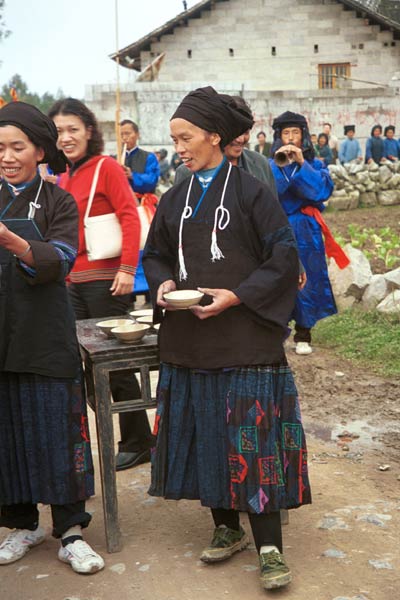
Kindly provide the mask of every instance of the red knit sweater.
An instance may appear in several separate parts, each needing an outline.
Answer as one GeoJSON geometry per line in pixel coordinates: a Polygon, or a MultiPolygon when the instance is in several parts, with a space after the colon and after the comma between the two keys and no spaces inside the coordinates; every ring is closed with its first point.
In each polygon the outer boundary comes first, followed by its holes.
{"type": "Polygon", "coordinates": [[[104,157],[99,155],[91,158],[79,167],[71,176],[65,172],[60,179],[60,187],[71,193],[77,203],[79,214],[79,245],[77,258],[69,277],[71,282],[76,283],[98,280],[113,280],[118,270],[131,274],[135,273],[139,255],[140,231],[140,222],[133,195],[121,166],[112,157],[107,157],[101,166],[90,215],[95,216],[115,212],[121,224],[123,239],[121,257],[92,261],[88,260],[85,242],[83,222],[95,169],[97,162],[104,157]]]}

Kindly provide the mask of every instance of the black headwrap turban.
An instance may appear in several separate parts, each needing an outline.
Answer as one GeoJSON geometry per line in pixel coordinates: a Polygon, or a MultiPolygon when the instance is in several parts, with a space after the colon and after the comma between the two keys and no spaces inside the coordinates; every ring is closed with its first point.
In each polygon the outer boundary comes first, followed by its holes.
{"type": "Polygon", "coordinates": [[[286,111],[276,118],[274,120],[272,126],[274,133],[274,141],[271,150],[271,155],[272,157],[282,144],[281,135],[282,130],[287,127],[297,127],[301,129],[302,133],[302,150],[304,157],[308,160],[312,160],[315,156],[314,148],[311,140],[307,122],[303,115],[289,111],[286,111]]]}
{"type": "Polygon", "coordinates": [[[249,116],[248,111],[238,105],[233,97],[225,94],[219,94],[210,86],[202,88],[199,88],[189,93],[183,100],[173,115],[171,119],[179,118],[184,119],[204,130],[210,132],[218,133],[221,138],[221,146],[224,147],[237,137],[253,127],[254,122],[253,118],[249,116]]]}
{"type": "Polygon", "coordinates": [[[10,102],[0,109],[0,126],[12,125],[23,131],[34,145],[42,148],[45,153],[42,163],[47,163],[52,171],[57,174],[66,171],[66,165],[70,163],[63,152],[57,148],[58,133],[53,121],[32,105],[19,101],[17,102],[10,102]]]}
{"type": "Polygon", "coordinates": [[[344,126],[344,135],[345,135],[350,131],[356,132],[355,131],[355,125],[348,125],[344,126]]]}

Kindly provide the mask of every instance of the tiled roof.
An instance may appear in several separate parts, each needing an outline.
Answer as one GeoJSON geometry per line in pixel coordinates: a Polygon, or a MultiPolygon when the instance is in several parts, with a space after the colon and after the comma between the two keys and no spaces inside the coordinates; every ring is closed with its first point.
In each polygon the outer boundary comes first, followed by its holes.
{"type": "MultiPolygon", "coordinates": [[[[109,57],[116,61],[118,57],[121,66],[140,71],[142,70],[141,59],[141,52],[151,50],[151,44],[160,40],[162,36],[173,33],[174,29],[187,26],[190,19],[201,18],[202,11],[211,10],[214,5],[219,2],[229,2],[229,0],[202,0],[185,11],[180,13],[174,18],[168,21],[163,25],[126,47],[121,49],[118,53],[114,53],[109,57]]],[[[400,39],[400,23],[385,15],[378,11],[380,0],[337,0],[348,8],[354,10],[373,24],[377,24],[383,29],[389,30],[393,31],[396,39],[400,39]]]]}

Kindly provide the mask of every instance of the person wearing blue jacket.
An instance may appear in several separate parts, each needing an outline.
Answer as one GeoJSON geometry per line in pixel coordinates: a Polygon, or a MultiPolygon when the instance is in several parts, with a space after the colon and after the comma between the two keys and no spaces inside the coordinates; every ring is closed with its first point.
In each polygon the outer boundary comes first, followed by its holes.
{"type": "Polygon", "coordinates": [[[277,151],[287,154],[289,164],[279,167],[273,157],[269,160],[274,175],[280,202],[288,218],[296,237],[300,259],[304,266],[307,276],[307,282],[304,288],[298,291],[294,310],[291,317],[295,322],[295,333],[296,353],[303,355],[311,353],[311,330],[317,321],[337,312],[336,306],[329,280],[325,255],[325,246],[320,225],[327,229],[319,215],[324,209],[324,203],[331,195],[334,185],[327,168],[320,160],[316,159],[305,116],[288,111],[273,120],[274,138],[271,154],[274,158],[277,151]]]}
{"type": "Polygon", "coordinates": [[[126,146],[126,153],[124,169],[130,185],[136,195],[141,195],[147,193],[154,193],[160,174],[159,164],[156,155],[139,148],[137,144],[139,137],[139,129],[136,123],[127,119],[120,122],[120,132],[122,141],[126,146]]]}
{"type": "Polygon", "coordinates": [[[341,142],[339,150],[339,159],[342,164],[354,161],[360,162],[363,158],[361,148],[359,141],[355,137],[355,125],[345,125],[344,128],[344,134],[347,138],[341,142]]]}
{"type": "Polygon", "coordinates": [[[399,160],[400,150],[398,141],[394,137],[395,131],[395,127],[392,125],[388,125],[384,130],[384,137],[385,135],[384,144],[384,154],[385,158],[386,158],[392,162],[399,160]]]}

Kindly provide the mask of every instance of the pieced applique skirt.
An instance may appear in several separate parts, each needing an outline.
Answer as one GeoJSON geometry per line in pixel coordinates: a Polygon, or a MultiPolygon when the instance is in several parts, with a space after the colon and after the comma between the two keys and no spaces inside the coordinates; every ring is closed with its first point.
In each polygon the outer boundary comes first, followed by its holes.
{"type": "Polygon", "coordinates": [[[0,372],[0,506],[22,503],[64,504],[73,503],[90,497],[94,492],[94,475],[87,418],[85,397],[81,379],[57,379],[34,374],[0,372]]]}
{"type": "Polygon", "coordinates": [[[157,443],[152,453],[152,474],[149,494],[170,499],[199,499],[204,506],[237,510],[260,514],[278,511],[282,508],[294,508],[311,503],[311,491],[308,477],[306,445],[296,388],[290,368],[286,365],[237,368],[212,371],[202,371],[161,364],[157,395],[158,401],[154,431],[157,443]]]}

